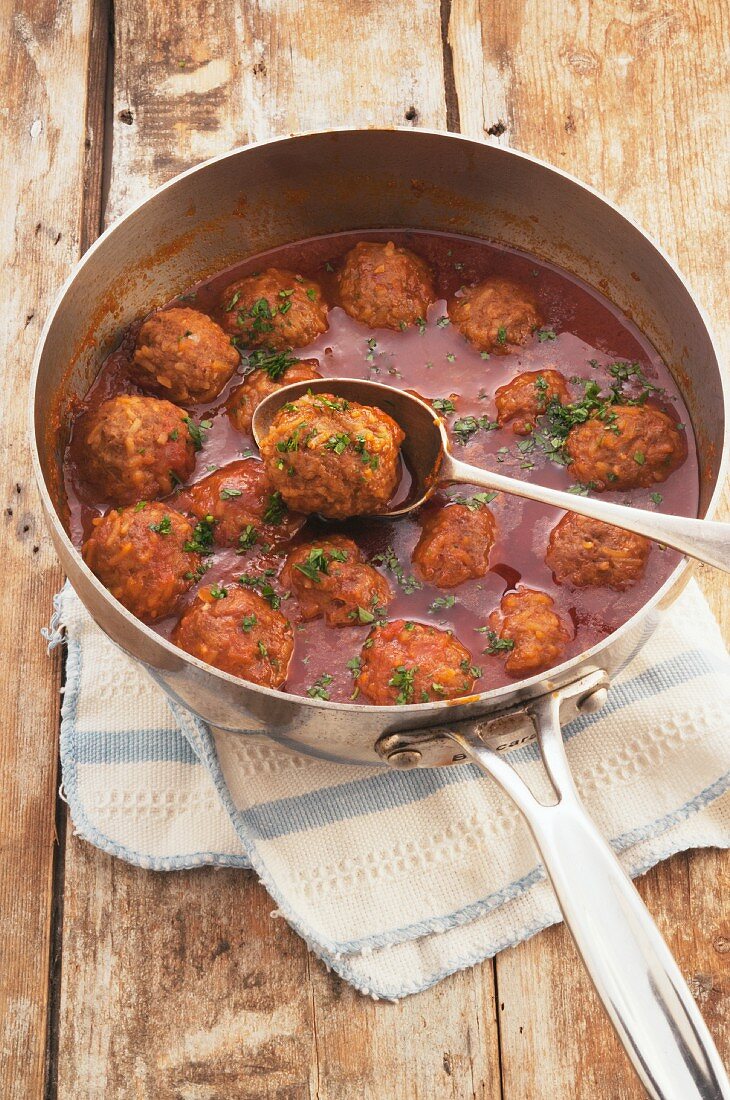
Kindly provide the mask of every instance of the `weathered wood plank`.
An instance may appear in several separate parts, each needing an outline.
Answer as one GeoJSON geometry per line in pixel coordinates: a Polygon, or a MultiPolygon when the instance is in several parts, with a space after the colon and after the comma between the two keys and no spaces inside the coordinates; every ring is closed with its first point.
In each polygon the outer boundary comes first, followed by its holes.
{"type": "MultiPolygon", "coordinates": [[[[420,997],[392,1006],[360,997],[321,965],[284,923],[267,917],[273,904],[251,875],[229,871],[153,875],[119,864],[70,837],[65,860],[66,895],[58,1089],[61,1100],[82,1100],[100,1095],[209,1099],[221,1097],[401,1097],[495,1097],[500,1089],[492,964],[453,978],[420,997]]],[[[307,5],[193,4],[183,19],[167,5],[134,3],[117,9],[112,156],[107,221],[176,171],[241,142],[305,128],[361,122],[446,124],[439,11],[423,0],[406,11],[384,3],[355,3],[345,8],[332,0],[307,5]],[[342,63],[365,38],[368,44],[351,67],[342,63]]]]}
{"type": "Polygon", "coordinates": [[[49,954],[56,784],[56,755],[60,660],[49,661],[39,631],[50,617],[53,593],[61,586],[61,572],[44,530],[27,447],[27,383],[33,352],[49,303],[80,252],[87,102],[86,75],[90,53],[91,5],[85,0],[62,3],[40,0],[33,5],[6,5],[0,24],[0,191],[4,200],[0,227],[0,369],[5,400],[0,431],[0,463],[3,505],[5,608],[0,623],[0,692],[5,720],[0,746],[0,835],[2,842],[0,881],[0,1091],[4,1097],[32,1100],[43,1093],[49,975],[49,954]],[[22,650],[22,667],[11,658],[22,650]]]}
{"type": "MultiPolygon", "coordinates": [[[[718,120],[727,116],[728,96],[724,82],[722,10],[707,0],[700,3],[584,5],[521,5],[508,0],[489,4],[473,0],[454,0],[450,30],[462,129],[476,137],[492,136],[555,163],[604,191],[637,218],[675,257],[711,313],[726,348],[730,342],[723,275],[729,256],[722,237],[728,161],[715,132],[718,120]]],[[[497,964],[505,1097],[637,1097],[642,1094],[581,970],[566,932],[558,927],[499,957],[497,964]]],[[[716,886],[718,873],[727,877],[730,859],[726,854],[702,852],[676,858],[647,875],[640,888],[674,948],[684,973],[689,976],[721,1049],[728,1053],[728,1000],[719,993],[728,986],[725,933],[717,928],[723,908],[716,886]]],[[[701,583],[725,629],[730,635],[730,587],[722,574],[700,568],[701,583]]]]}

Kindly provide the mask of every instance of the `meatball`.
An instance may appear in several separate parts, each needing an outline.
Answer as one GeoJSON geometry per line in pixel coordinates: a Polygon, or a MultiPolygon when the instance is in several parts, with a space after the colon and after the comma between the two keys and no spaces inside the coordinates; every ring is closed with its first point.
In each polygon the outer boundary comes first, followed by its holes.
{"type": "Polygon", "coordinates": [[[208,316],[190,308],[174,308],[151,315],[140,328],[131,365],[131,377],[143,391],[165,397],[184,404],[212,401],[221,391],[239,366],[240,358],[225,332],[208,316]]]}
{"type": "Polygon", "coordinates": [[[289,554],[281,576],[282,584],[297,596],[302,620],[307,621],[323,616],[329,626],[347,626],[373,622],[381,615],[394,596],[386,579],[370,565],[364,562],[361,551],[351,539],[335,535],[321,540],[300,545],[289,554]]]}
{"type": "Polygon", "coordinates": [[[473,665],[471,654],[451,632],[422,624],[399,619],[373,627],[362,648],[360,670],[356,683],[360,692],[374,705],[396,705],[434,701],[460,697],[471,693],[482,670],[473,665]]]}
{"type": "Polygon", "coordinates": [[[345,311],[356,320],[371,327],[403,328],[425,318],[429,306],[436,298],[432,272],[424,260],[412,252],[391,242],[386,244],[361,242],[347,253],[338,276],[340,302],[345,311]]]}
{"type": "Polygon", "coordinates": [[[281,408],[274,419],[267,435],[261,442],[261,454],[272,482],[290,508],[305,513],[318,512],[327,518],[342,519],[352,516],[383,511],[397,487],[399,475],[399,449],[405,435],[398,425],[380,409],[345,400],[326,393],[306,394],[281,408]]]}
{"type": "Polygon", "coordinates": [[[500,428],[512,421],[512,430],[515,434],[526,435],[534,430],[536,417],[545,412],[550,402],[555,398],[561,405],[569,402],[569,396],[566,380],[562,374],[552,369],[538,371],[524,372],[513,378],[510,382],[496,390],[495,399],[500,428]]]}
{"type": "Polygon", "coordinates": [[[189,548],[193,535],[193,527],[183,515],[159,502],[140,502],[135,506],[111,510],[93,521],[93,530],[82,549],[83,558],[88,566],[115,598],[142,621],[151,623],[172,613],[182,595],[198,580],[202,570],[200,555],[189,548]]]}
{"type": "Polygon", "coordinates": [[[449,317],[466,339],[480,351],[491,353],[508,354],[517,346],[525,344],[531,333],[542,324],[542,319],[532,295],[523,287],[509,279],[500,277],[490,277],[481,283],[464,289],[459,295],[452,299],[449,305],[449,317]]]}
{"type": "Polygon", "coordinates": [[[226,403],[226,410],[233,426],[242,433],[251,432],[252,418],[256,408],[267,396],[286,385],[320,378],[317,360],[292,361],[280,373],[260,368],[255,369],[248,375],[243,383],[232,391],[226,403]]]}
{"type": "Polygon", "coordinates": [[[500,608],[490,615],[488,636],[490,643],[485,652],[492,654],[506,653],[505,668],[509,675],[515,677],[527,676],[555,665],[562,657],[567,644],[573,637],[573,631],[554,609],[554,600],[544,592],[522,587],[514,591],[508,592],[502,597],[500,608]]]}
{"type": "Polygon", "coordinates": [[[318,284],[288,270],[270,268],[260,273],[248,276],[228,286],[222,297],[219,314],[222,326],[244,347],[269,347],[276,350],[306,346],[328,329],[327,313],[328,308],[318,284]]]}
{"type": "Polygon", "coordinates": [[[576,480],[598,491],[607,489],[624,490],[650,486],[663,481],[684,462],[687,455],[686,437],[668,415],[652,405],[614,406],[603,419],[592,419],[571,429],[564,448],[572,461],[570,471],[576,480]]]}
{"type": "Polygon", "coordinates": [[[545,560],[558,583],[573,585],[577,587],[603,586],[621,590],[631,586],[643,575],[650,550],[650,541],[644,537],[599,521],[568,512],[551,532],[545,560]]]}
{"type": "Polygon", "coordinates": [[[188,426],[193,425],[183,410],[164,400],[133,395],[119,395],[105,401],[96,409],[80,417],[75,429],[72,450],[83,480],[106,500],[117,505],[168,495],[177,484],[187,481],[195,466],[195,443],[188,426]]]}
{"type": "Polygon", "coordinates": [[[220,546],[235,547],[242,551],[263,545],[279,545],[291,539],[304,523],[305,517],[289,511],[270,481],[263,464],[255,459],[244,459],[222,467],[195,484],[180,499],[199,520],[207,519],[212,528],[214,541],[220,546]]]}
{"type": "Polygon", "coordinates": [[[436,511],[427,512],[423,521],[422,532],[413,553],[413,561],[424,580],[440,588],[452,588],[470,579],[484,576],[489,567],[489,558],[495,537],[496,527],[493,514],[488,508],[473,500],[469,505],[457,503],[451,504],[436,511]]]}
{"type": "Polygon", "coordinates": [[[183,613],[171,636],[172,642],[195,657],[230,674],[269,688],[280,688],[285,681],[293,649],[293,630],[287,619],[256,592],[238,586],[227,588],[216,586],[201,589],[192,605],[183,613]]]}

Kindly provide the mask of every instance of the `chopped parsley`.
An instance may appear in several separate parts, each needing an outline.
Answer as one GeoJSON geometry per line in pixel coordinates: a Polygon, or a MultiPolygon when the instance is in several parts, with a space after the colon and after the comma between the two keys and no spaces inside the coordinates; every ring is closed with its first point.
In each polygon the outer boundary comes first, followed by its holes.
{"type": "Polygon", "coordinates": [[[176,427],[174,430],[170,432],[168,436],[168,440],[174,442],[178,440],[179,436],[179,431],[176,427]]]}
{"type": "Polygon", "coordinates": [[[261,657],[264,658],[268,657],[268,650],[265,644],[262,640],[257,640],[257,648],[261,657]]]}
{"type": "Polygon", "coordinates": [[[240,533],[238,539],[238,553],[242,553],[252,548],[258,540],[258,534],[255,528],[252,524],[247,524],[240,533]]]}
{"type": "Polygon", "coordinates": [[[487,627],[477,628],[478,632],[484,634],[488,643],[487,647],[482,651],[486,654],[493,655],[503,652],[508,652],[514,649],[515,642],[512,639],[500,637],[495,631],[487,627]]]}
{"type": "Polygon", "coordinates": [[[169,535],[172,531],[171,519],[169,515],[165,515],[158,523],[152,523],[148,525],[150,530],[164,536],[169,535]]]}
{"type": "Polygon", "coordinates": [[[414,679],[418,666],[409,669],[404,665],[400,665],[393,669],[393,674],[388,682],[388,686],[395,687],[397,692],[395,701],[397,705],[403,705],[411,702],[414,694],[414,679]]]}
{"type": "Polygon", "coordinates": [[[456,503],[465,505],[471,511],[476,511],[480,508],[489,504],[498,494],[493,491],[474,493],[471,497],[455,496],[451,499],[456,503]]]}
{"type": "Polygon", "coordinates": [[[634,454],[634,460],[638,465],[643,466],[646,460],[644,452],[640,451],[636,451],[634,454]]]}
{"type": "Polygon", "coordinates": [[[262,370],[273,381],[279,380],[289,368],[301,361],[288,350],[280,351],[270,348],[261,348],[250,352],[243,361],[248,373],[257,370],[262,370]]]}
{"type": "Polygon", "coordinates": [[[324,700],[329,700],[330,696],[327,689],[333,681],[333,676],[325,673],[318,678],[307,690],[307,695],[311,698],[318,698],[324,700]]]}
{"type": "Polygon", "coordinates": [[[362,662],[360,655],[357,655],[349,660],[346,665],[347,669],[351,672],[352,676],[356,678],[360,675],[362,662]]]}
{"type": "Polygon", "coordinates": [[[188,552],[197,553],[203,555],[208,555],[212,553],[214,530],[216,522],[215,518],[211,515],[207,515],[194,526],[192,539],[184,543],[183,549],[188,552]]]}
{"type": "Polygon", "coordinates": [[[145,500],[141,500],[135,504],[134,509],[134,513],[138,512],[142,510],[146,507],[148,502],[145,500]]]}
{"type": "Polygon", "coordinates": [[[263,598],[267,600],[273,610],[279,610],[282,600],[288,598],[289,592],[279,595],[272,586],[269,579],[276,571],[272,569],[266,569],[263,574],[257,576],[249,574],[244,574],[239,577],[238,582],[241,586],[251,588],[257,590],[263,598]]]}
{"type": "Polygon", "coordinates": [[[186,425],[195,450],[200,451],[204,444],[204,433],[208,431],[212,425],[212,420],[202,420],[198,426],[190,416],[186,416],[182,418],[186,425]]]}
{"type": "Polygon", "coordinates": [[[552,327],[553,326],[547,326],[538,330],[536,333],[538,341],[542,343],[557,340],[557,335],[552,327]]]}
{"type": "Polygon", "coordinates": [[[499,426],[496,421],[492,421],[486,416],[475,417],[470,415],[456,419],[454,423],[452,429],[457,440],[461,445],[465,445],[469,440],[477,431],[482,430],[487,431],[496,430],[499,426]]]}
{"type": "Polygon", "coordinates": [[[228,597],[228,591],[226,587],[216,583],[210,587],[210,594],[213,599],[218,600],[228,597]]]}
{"type": "Polygon", "coordinates": [[[225,308],[225,312],[232,312],[235,307],[240,299],[241,293],[238,289],[233,295],[228,304],[225,308]]]}
{"type": "Polygon", "coordinates": [[[414,577],[406,574],[395,552],[391,546],[388,546],[384,552],[376,554],[370,559],[373,564],[381,564],[391,571],[407,596],[423,587],[421,583],[414,577]]]}
{"type": "Polygon", "coordinates": [[[231,487],[224,487],[220,493],[220,499],[224,501],[240,497],[242,494],[241,490],[231,487]]]}
{"type": "Polygon", "coordinates": [[[459,667],[462,672],[475,680],[480,678],[483,671],[481,667],[471,664],[470,660],[466,658],[460,662],[459,667]]]}
{"type": "Polygon", "coordinates": [[[663,502],[663,497],[661,493],[655,492],[650,495],[650,499],[655,505],[659,505],[663,502]]]}
{"type": "Polygon", "coordinates": [[[434,410],[443,415],[447,415],[456,411],[456,406],[454,402],[451,398],[440,398],[439,397],[431,399],[431,404],[434,410]]]}
{"type": "Polygon", "coordinates": [[[574,495],[587,496],[591,490],[596,489],[596,483],[592,481],[586,484],[578,483],[571,484],[566,491],[574,495]]]}
{"type": "Polygon", "coordinates": [[[303,562],[295,564],[295,568],[314,582],[320,583],[320,574],[328,574],[330,561],[344,562],[348,560],[348,552],[334,548],[326,551],[321,548],[313,547],[303,562]]]}
{"type": "Polygon", "coordinates": [[[265,524],[277,526],[281,524],[287,512],[287,508],[278,490],[271,494],[262,518],[265,524]]]}
{"type": "Polygon", "coordinates": [[[245,616],[241,622],[241,628],[244,633],[249,633],[257,623],[257,617],[254,613],[249,615],[245,616]]]}
{"type": "Polygon", "coordinates": [[[444,315],[439,318],[436,322],[437,327],[442,328],[448,327],[450,324],[450,320],[448,316],[444,315]]]}
{"type": "Polygon", "coordinates": [[[340,432],[334,434],[328,438],[324,444],[324,449],[333,452],[338,455],[343,454],[350,444],[351,440],[349,435],[345,433],[340,432]]]}
{"type": "Polygon", "coordinates": [[[435,612],[439,610],[452,608],[456,602],[456,597],[453,595],[445,595],[447,596],[438,597],[431,603],[428,610],[431,612],[435,612]]]}
{"type": "Polygon", "coordinates": [[[500,345],[505,345],[507,341],[507,330],[505,326],[500,326],[497,331],[496,342],[500,345]]]}

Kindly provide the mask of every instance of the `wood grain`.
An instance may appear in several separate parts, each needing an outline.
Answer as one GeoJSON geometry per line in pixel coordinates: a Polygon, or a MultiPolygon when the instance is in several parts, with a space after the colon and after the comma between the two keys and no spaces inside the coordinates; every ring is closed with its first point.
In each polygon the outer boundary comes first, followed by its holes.
{"type": "Polygon", "coordinates": [[[34,1100],[43,1090],[49,968],[60,667],[59,655],[49,660],[39,629],[50,620],[53,593],[60,587],[61,573],[44,527],[27,448],[27,388],[34,347],[51,300],[80,253],[86,125],[86,74],[90,51],[91,6],[84,0],[62,3],[38,0],[33,4],[6,5],[0,24],[0,145],[0,192],[3,197],[3,216],[0,222],[0,364],[2,393],[13,398],[4,402],[0,433],[3,522],[4,609],[0,622],[0,692],[5,720],[0,744],[0,839],[0,1091],[3,1097],[34,1100]],[[22,661],[11,659],[21,648],[22,661]]]}
{"type": "MultiPolygon", "coordinates": [[[[462,127],[470,135],[510,144],[552,162],[602,190],[642,223],[677,261],[708,308],[726,350],[730,342],[724,273],[728,268],[727,238],[721,233],[727,207],[728,161],[717,129],[729,106],[723,59],[725,37],[722,9],[708,0],[699,3],[527,4],[455,0],[449,29],[462,127]]],[[[583,973],[568,934],[560,926],[500,956],[497,962],[504,1097],[539,1099],[557,1096],[625,1100],[643,1095],[583,973]]],[[[673,948],[723,1053],[730,1053],[730,1010],[726,992],[730,979],[725,931],[719,928],[724,905],[717,877],[730,875],[728,853],[699,852],[675,857],[643,878],[639,888],[673,948]]],[[[702,567],[697,573],[714,610],[730,638],[730,588],[724,575],[702,567]]]]}
{"type": "MultiPolygon", "coordinates": [[[[348,1098],[495,1097],[500,1090],[492,963],[461,974],[418,997],[393,1006],[366,1000],[325,969],[283,922],[268,918],[273,904],[251,874],[229,871],[155,875],[128,868],[70,836],[66,849],[62,992],[59,1026],[58,1096],[64,1100],[135,1096],[155,1098],[289,1097],[348,1098]]],[[[106,222],[175,172],[233,145],[287,131],[356,122],[446,124],[440,15],[437,8],[421,0],[408,11],[383,3],[356,3],[348,7],[320,0],[306,7],[216,3],[189,7],[184,20],[161,4],[131,3],[117,9],[110,181],[106,222]],[[340,61],[364,34],[372,44],[351,72],[340,61]],[[418,51],[410,38],[414,18],[420,30],[418,51]]]]}

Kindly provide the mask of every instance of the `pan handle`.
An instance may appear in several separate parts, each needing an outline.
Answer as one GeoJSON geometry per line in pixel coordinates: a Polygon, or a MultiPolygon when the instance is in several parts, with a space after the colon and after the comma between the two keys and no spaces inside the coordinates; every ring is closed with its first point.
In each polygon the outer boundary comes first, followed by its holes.
{"type": "Polygon", "coordinates": [[[542,759],[558,801],[550,805],[539,802],[504,757],[485,745],[474,726],[449,731],[447,735],[461,747],[467,758],[499,783],[526,819],[554,889],[567,926],[620,1039],[650,1097],[659,1100],[729,1100],[730,1084],[708,1029],[674,959],[636,889],[583,807],[572,779],[562,739],[560,720],[560,691],[531,702],[526,708],[535,726],[542,759]]]}

